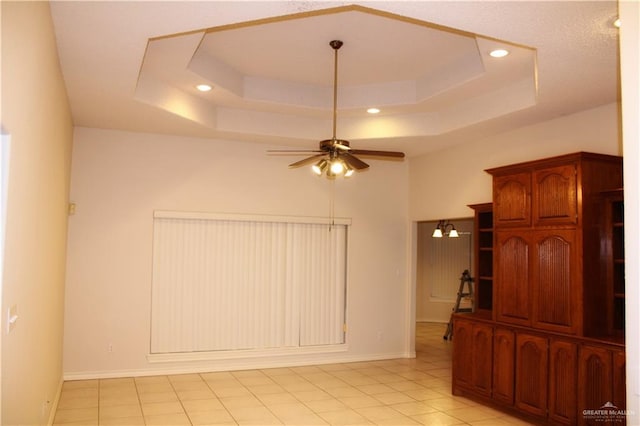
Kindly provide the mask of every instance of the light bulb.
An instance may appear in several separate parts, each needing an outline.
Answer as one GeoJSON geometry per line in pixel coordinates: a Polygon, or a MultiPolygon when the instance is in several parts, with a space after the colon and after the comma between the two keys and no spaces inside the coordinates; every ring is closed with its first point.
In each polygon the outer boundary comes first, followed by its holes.
{"type": "Polygon", "coordinates": [[[341,161],[337,160],[336,160],[332,162],[330,169],[333,174],[336,175],[342,174],[343,170],[344,172],[344,167],[341,161]]]}

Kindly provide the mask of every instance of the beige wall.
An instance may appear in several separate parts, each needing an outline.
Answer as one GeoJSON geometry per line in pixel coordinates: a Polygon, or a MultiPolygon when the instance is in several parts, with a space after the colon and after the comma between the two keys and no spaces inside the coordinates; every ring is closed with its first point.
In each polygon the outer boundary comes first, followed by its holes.
{"type": "Polygon", "coordinates": [[[62,379],[62,342],[68,190],[72,139],[72,123],[64,85],[60,71],[49,6],[47,2],[10,2],[2,1],[2,128],[11,138],[5,265],[2,288],[2,424],[42,424],[47,421],[62,379]],[[6,311],[13,305],[17,306],[19,318],[14,330],[6,335],[6,311]]]}
{"type": "Polygon", "coordinates": [[[619,119],[618,104],[609,104],[604,106],[497,135],[487,139],[469,141],[436,153],[410,159],[410,216],[413,221],[435,220],[442,218],[472,217],[473,212],[467,205],[487,202],[491,202],[491,176],[483,171],[488,168],[574,152],[583,151],[617,155],[622,155],[619,128],[619,119]]]}
{"type": "Polygon", "coordinates": [[[75,129],[71,197],[77,208],[69,223],[68,274],[66,298],[64,371],[66,377],[116,376],[126,374],[149,374],[154,372],[208,370],[291,364],[408,356],[409,329],[407,259],[407,163],[371,161],[371,169],[348,179],[335,180],[335,215],[352,218],[349,245],[348,296],[348,352],[315,357],[291,358],[276,357],[208,362],[152,364],[148,362],[150,327],[152,220],[153,210],[170,210],[308,216],[328,216],[331,182],[313,175],[308,168],[289,170],[286,165],[297,157],[266,156],[266,145],[79,128],[75,129]]]}

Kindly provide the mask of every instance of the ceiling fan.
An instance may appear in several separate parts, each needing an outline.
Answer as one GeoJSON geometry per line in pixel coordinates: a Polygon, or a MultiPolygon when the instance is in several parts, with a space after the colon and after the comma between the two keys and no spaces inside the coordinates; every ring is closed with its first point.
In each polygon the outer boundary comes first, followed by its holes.
{"type": "Polygon", "coordinates": [[[377,157],[383,159],[399,159],[404,158],[404,152],[364,150],[351,148],[349,141],[336,138],[337,104],[338,50],[342,47],[343,42],[339,40],[332,40],[329,44],[334,50],[334,73],[333,96],[333,131],[332,138],[320,141],[318,150],[308,150],[304,151],[296,150],[272,150],[268,152],[279,153],[311,152],[316,154],[288,165],[291,169],[313,163],[312,170],[319,176],[325,174],[327,178],[332,179],[339,176],[350,177],[354,172],[367,169],[370,166],[355,155],[371,157],[377,157]]]}

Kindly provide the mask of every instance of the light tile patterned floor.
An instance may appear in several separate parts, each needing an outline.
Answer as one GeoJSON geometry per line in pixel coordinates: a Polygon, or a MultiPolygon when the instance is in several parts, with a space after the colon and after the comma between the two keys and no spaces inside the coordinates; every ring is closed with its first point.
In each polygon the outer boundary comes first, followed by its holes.
{"type": "Polygon", "coordinates": [[[54,421],[56,425],[329,425],[483,425],[492,426],[529,424],[464,398],[451,396],[451,343],[443,340],[446,324],[419,323],[417,327],[417,358],[301,367],[165,376],[73,381],[65,382],[54,421]]]}

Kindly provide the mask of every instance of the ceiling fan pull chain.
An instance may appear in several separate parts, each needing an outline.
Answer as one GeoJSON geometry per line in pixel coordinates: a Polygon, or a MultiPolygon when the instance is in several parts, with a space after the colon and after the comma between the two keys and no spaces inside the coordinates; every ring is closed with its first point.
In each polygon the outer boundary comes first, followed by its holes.
{"type": "Polygon", "coordinates": [[[330,200],[329,205],[330,213],[329,211],[330,217],[330,222],[329,229],[330,233],[331,231],[335,225],[335,179],[331,179],[333,180],[330,180],[330,200]]]}

